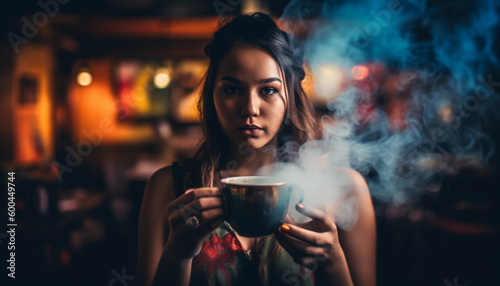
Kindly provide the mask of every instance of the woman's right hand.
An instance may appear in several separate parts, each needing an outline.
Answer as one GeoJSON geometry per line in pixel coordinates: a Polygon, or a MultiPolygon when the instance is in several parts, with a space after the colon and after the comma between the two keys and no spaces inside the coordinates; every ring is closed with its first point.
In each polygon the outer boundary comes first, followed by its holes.
{"type": "Polygon", "coordinates": [[[201,250],[203,241],[206,236],[223,223],[224,219],[224,214],[222,196],[221,190],[217,188],[199,188],[188,190],[181,196],[170,203],[167,207],[167,211],[169,234],[164,251],[168,251],[170,259],[174,261],[184,261],[192,258],[198,254],[201,250]]]}

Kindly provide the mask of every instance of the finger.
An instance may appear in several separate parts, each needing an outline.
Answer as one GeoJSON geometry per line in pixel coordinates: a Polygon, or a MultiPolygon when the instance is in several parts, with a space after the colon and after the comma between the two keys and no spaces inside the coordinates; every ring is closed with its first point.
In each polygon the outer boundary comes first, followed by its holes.
{"type": "MultiPolygon", "coordinates": [[[[204,236],[206,231],[212,231],[216,228],[221,225],[217,222],[217,226],[212,225],[216,221],[224,221],[224,217],[220,215],[221,213],[217,214],[213,214],[209,216],[213,219],[204,218],[198,219],[198,217],[193,217],[199,221],[198,226],[194,226],[189,224],[191,222],[189,219],[181,223],[176,226],[176,232],[181,233],[184,235],[189,236],[197,237],[204,236]]],[[[208,211],[213,213],[216,209],[208,211]]]]}
{"type": "Polygon", "coordinates": [[[289,241],[284,235],[285,234],[279,233],[277,230],[275,233],[275,237],[278,243],[293,257],[297,256],[297,254],[289,241]]]}
{"type": "Polygon", "coordinates": [[[223,207],[223,202],[222,198],[218,197],[203,197],[195,199],[190,203],[187,206],[194,208],[201,211],[203,210],[207,210],[213,208],[219,207],[223,207]]]}
{"type": "Polygon", "coordinates": [[[285,236],[287,235],[282,235],[280,238],[286,245],[296,253],[296,255],[303,256],[321,257],[325,257],[327,254],[327,250],[331,248],[320,246],[314,246],[292,238],[285,236]]]}
{"type": "Polygon", "coordinates": [[[287,245],[291,246],[292,242],[296,243],[300,243],[304,244],[307,242],[303,241],[302,241],[290,235],[288,235],[284,232],[279,229],[275,232],[275,235],[278,239],[278,237],[283,241],[287,243],[287,245]]]}
{"type": "Polygon", "coordinates": [[[308,245],[301,242],[296,241],[295,239],[291,238],[277,232],[275,236],[278,242],[292,257],[297,264],[300,264],[306,267],[311,264],[306,262],[308,258],[319,261],[324,261],[328,254],[325,248],[308,245]]]}
{"type": "Polygon", "coordinates": [[[304,206],[302,203],[297,203],[296,206],[296,210],[304,215],[305,215],[313,219],[319,220],[323,221],[326,220],[326,214],[318,209],[304,206]]]}
{"type": "Polygon", "coordinates": [[[314,225],[315,223],[319,223],[330,228],[332,228],[334,223],[332,219],[324,212],[318,209],[310,207],[307,207],[300,203],[296,204],[296,210],[303,214],[304,215],[309,217],[313,219],[314,220],[303,225],[314,225]]]}
{"type": "Polygon", "coordinates": [[[167,211],[170,213],[174,212],[177,209],[179,209],[179,205],[183,206],[193,201],[203,197],[222,197],[222,192],[217,188],[199,188],[197,189],[191,189],[187,190],[184,194],[177,198],[173,201],[167,206],[167,211]]]}
{"type": "Polygon", "coordinates": [[[215,219],[223,219],[224,217],[224,210],[221,208],[214,208],[212,209],[206,210],[201,212],[197,217],[199,220],[200,221],[200,225],[202,225],[215,219]]]}
{"type": "Polygon", "coordinates": [[[314,231],[302,228],[295,225],[283,224],[278,231],[279,232],[286,236],[292,237],[298,240],[311,245],[316,246],[322,246],[331,244],[330,242],[332,241],[330,233],[321,233],[314,231]]]}
{"type": "Polygon", "coordinates": [[[203,211],[218,208],[223,209],[223,204],[222,199],[218,197],[205,197],[197,199],[190,203],[186,205],[182,203],[178,204],[179,210],[177,211],[173,211],[171,215],[175,216],[171,220],[172,225],[176,225],[180,219],[188,220],[187,219],[193,216],[197,216],[203,211]],[[180,212],[181,216],[178,216],[177,212],[180,212]]]}
{"type": "Polygon", "coordinates": [[[202,222],[199,227],[193,229],[186,225],[183,225],[183,231],[188,231],[192,232],[192,235],[198,237],[203,237],[210,233],[224,223],[224,218],[219,215],[212,219],[208,220],[203,220],[203,224],[202,222]]]}
{"type": "Polygon", "coordinates": [[[169,224],[173,227],[182,228],[186,227],[192,229],[191,223],[193,219],[191,218],[194,216],[198,222],[200,226],[214,219],[220,218],[224,218],[224,209],[220,208],[214,208],[202,211],[198,211],[197,213],[190,215],[186,215],[178,211],[174,212],[169,218],[169,224]]]}
{"type": "Polygon", "coordinates": [[[194,194],[194,198],[204,197],[211,196],[222,196],[222,192],[219,188],[213,187],[202,187],[204,188],[200,188],[190,189],[185,192],[185,194],[194,194]]]}

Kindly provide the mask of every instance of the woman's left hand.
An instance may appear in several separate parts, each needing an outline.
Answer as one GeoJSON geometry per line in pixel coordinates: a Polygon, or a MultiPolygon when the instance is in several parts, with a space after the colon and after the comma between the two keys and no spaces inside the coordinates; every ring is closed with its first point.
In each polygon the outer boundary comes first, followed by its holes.
{"type": "Polygon", "coordinates": [[[325,213],[315,208],[306,207],[299,203],[295,206],[299,212],[313,219],[307,223],[299,224],[296,223],[288,217],[286,221],[275,234],[276,239],[293,258],[295,262],[309,269],[314,271],[320,268],[324,270],[330,268],[338,261],[345,261],[344,255],[339,243],[337,231],[337,227],[333,219],[325,213]]]}

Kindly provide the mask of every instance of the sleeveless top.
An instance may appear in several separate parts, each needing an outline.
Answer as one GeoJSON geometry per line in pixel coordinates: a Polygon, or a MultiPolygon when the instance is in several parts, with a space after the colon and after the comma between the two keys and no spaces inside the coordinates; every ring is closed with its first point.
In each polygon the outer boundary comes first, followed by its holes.
{"type": "MultiPolygon", "coordinates": [[[[273,235],[263,238],[253,250],[245,250],[239,241],[234,231],[228,223],[224,221],[224,224],[216,229],[205,238],[200,253],[193,258],[190,285],[208,285],[212,286],[219,285],[253,285],[314,285],[314,277],[313,272],[294,262],[292,257],[282,248],[274,259],[270,258],[277,242],[273,235]]],[[[172,166],[175,193],[176,197],[181,196],[186,189],[196,187],[189,180],[185,165],[175,161],[172,166]]]]}

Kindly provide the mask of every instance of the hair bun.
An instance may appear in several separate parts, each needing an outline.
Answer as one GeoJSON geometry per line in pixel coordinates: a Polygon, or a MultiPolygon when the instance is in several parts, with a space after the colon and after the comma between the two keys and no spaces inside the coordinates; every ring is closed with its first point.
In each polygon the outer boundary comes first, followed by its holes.
{"type": "Polygon", "coordinates": [[[293,69],[299,80],[300,81],[301,81],[305,78],[306,74],[304,68],[301,66],[293,66],[293,69]]]}
{"type": "Polygon", "coordinates": [[[282,33],[287,43],[293,57],[299,66],[301,66],[304,62],[304,52],[301,46],[295,38],[294,35],[284,31],[282,31],[282,33]]]}

